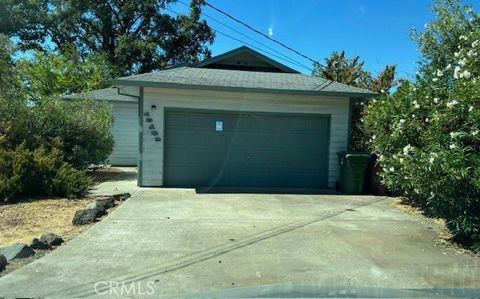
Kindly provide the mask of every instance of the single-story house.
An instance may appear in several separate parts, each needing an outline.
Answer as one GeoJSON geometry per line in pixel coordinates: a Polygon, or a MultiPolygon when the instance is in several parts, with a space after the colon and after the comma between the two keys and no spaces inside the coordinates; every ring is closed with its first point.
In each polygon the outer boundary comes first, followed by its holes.
{"type": "Polygon", "coordinates": [[[104,89],[94,90],[79,94],[72,94],[63,97],[66,99],[85,98],[89,98],[101,101],[105,101],[111,104],[114,121],[111,131],[115,141],[112,153],[107,159],[107,163],[116,166],[137,166],[138,160],[139,139],[138,136],[138,98],[127,94],[123,94],[116,88],[106,88],[104,89]]]}
{"type": "Polygon", "coordinates": [[[97,99],[108,98],[113,103],[116,123],[113,130],[117,145],[111,158],[112,164],[118,158],[126,158],[133,163],[133,152],[124,149],[138,145],[135,154],[138,159],[138,186],[265,188],[313,189],[317,190],[334,187],[339,178],[338,151],[348,150],[349,140],[351,102],[371,97],[376,93],[321,78],[304,75],[247,47],[241,47],[197,63],[170,68],[165,70],[119,78],[112,81],[115,87],[107,91],[119,93],[106,96],[106,90],[98,91],[97,99]],[[134,109],[139,122],[132,115],[134,109]]]}
{"type": "Polygon", "coordinates": [[[373,92],[317,77],[304,75],[247,47],[241,47],[218,56],[196,63],[148,73],[115,79],[113,83],[121,93],[138,99],[138,185],[144,186],[189,187],[296,188],[320,189],[333,188],[339,177],[338,152],[348,149],[351,106],[352,101],[373,96],[373,92]]]}

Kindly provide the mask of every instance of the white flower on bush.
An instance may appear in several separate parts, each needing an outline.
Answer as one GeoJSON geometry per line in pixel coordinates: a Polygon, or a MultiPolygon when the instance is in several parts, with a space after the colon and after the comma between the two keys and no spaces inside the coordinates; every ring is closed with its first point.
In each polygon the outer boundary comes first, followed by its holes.
{"type": "Polygon", "coordinates": [[[475,130],[473,131],[472,131],[471,135],[474,136],[475,136],[479,134],[479,130],[475,130]]]}
{"type": "Polygon", "coordinates": [[[430,157],[429,159],[429,163],[432,164],[433,164],[433,163],[435,159],[435,157],[430,157]]]}
{"type": "Polygon", "coordinates": [[[473,41],[471,45],[472,47],[473,48],[474,48],[480,45],[480,40],[477,40],[473,41]]]}
{"type": "Polygon", "coordinates": [[[477,56],[477,52],[472,49],[473,50],[468,51],[467,54],[468,57],[472,57],[477,56]]]}
{"type": "Polygon", "coordinates": [[[402,165],[404,161],[404,159],[400,157],[399,160],[399,161],[402,165]]]}
{"type": "Polygon", "coordinates": [[[450,144],[449,147],[451,149],[455,149],[456,147],[456,145],[454,144],[450,144]]]}
{"type": "Polygon", "coordinates": [[[454,100],[451,101],[446,103],[446,106],[449,108],[451,108],[457,104],[458,104],[458,101],[454,100]]]}
{"type": "Polygon", "coordinates": [[[410,116],[414,119],[417,117],[415,116],[417,115],[413,114],[410,116]]]}
{"type": "Polygon", "coordinates": [[[391,172],[394,172],[395,170],[393,166],[389,168],[390,173],[391,172]]]}
{"type": "Polygon", "coordinates": [[[448,64],[445,69],[446,70],[450,70],[452,67],[452,65],[450,64],[448,64]]]}
{"type": "Polygon", "coordinates": [[[420,107],[420,106],[416,100],[415,101],[414,99],[413,104],[416,109],[419,109],[420,107]]]}
{"type": "Polygon", "coordinates": [[[463,35],[462,35],[458,38],[461,40],[467,40],[467,37],[463,35]]]}
{"type": "Polygon", "coordinates": [[[474,108],[473,106],[469,106],[468,112],[472,112],[474,108]]]}
{"type": "Polygon", "coordinates": [[[450,136],[453,140],[454,139],[460,135],[462,133],[458,132],[450,132],[450,136]]]}
{"type": "Polygon", "coordinates": [[[438,103],[439,102],[439,98],[437,97],[436,97],[433,99],[434,103],[438,103]]]}
{"type": "Polygon", "coordinates": [[[403,153],[404,155],[408,155],[410,151],[413,151],[414,149],[414,147],[409,144],[407,145],[403,148],[403,153]]]}
{"type": "Polygon", "coordinates": [[[400,119],[399,122],[401,125],[405,123],[405,119],[400,119]]]}
{"type": "Polygon", "coordinates": [[[460,60],[459,59],[458,64],[461,66],[465,66],[466,64],[466,59],[464,58],[460,60]]]}
{"type": "Polygon", "coordinates": [[[443,76],[443,71],[439,70],[437,70],[436,75],[439,77],[443,76]]]}
{"type": "Polygon", "coordinates": [[[458,52],[454,52],[454,56],[457,57],[459,57],[460,53],[458,52]]]}
{"type": "Polygon", "coordinates": [[[433,78],[432,81],[434,82],[436,82],[440,79],[436,78],[433,78]]]}
{"type": "Polygon", "coordinates": [[[427,118],[429,117],[425,118],[425,122],[428,123],[429,122],[429,118],[427,118]]]}
{"type": "Polygon", "coordinates": [[[472,75],[468,70],[465,70],[461,73],[460,73],[459,77],[461,78],[470,79],[472,75]]]}
{"type": "Polygon", "coordinates": [[[455,79],[459,79],[460,77],[461,68],[458,66],[456,66],[454,70],[454,77],[455,79]]]}

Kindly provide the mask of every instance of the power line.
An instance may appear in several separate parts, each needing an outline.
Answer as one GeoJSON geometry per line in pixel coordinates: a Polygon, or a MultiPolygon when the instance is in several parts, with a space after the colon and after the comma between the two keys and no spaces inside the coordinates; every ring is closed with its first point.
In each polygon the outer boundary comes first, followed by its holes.
{"type": "MultiPolygon", "coordinates": [[[[201,14],[210,19],[222,25],[243,36],[256,43],[261,45],[266,48],[284,57],[291,63],[296,65],[297,66],[304,68],[312,72],[313,70],[312,68],[305,65],[295,60],[290,57],[271,47],[243,33],[231,26],[207,14],[202,11],[201,14]]],[[[182,1],[177,1],[180,3],[188,7],[189,7],[189,5],[182,1]]]]}
{"type": "MultiPolygon", "coordinates": [[[[306,66],[291,59],[287,56],[286,56],[288,59],[282,57],[260,48],[256,46],[237,38],[236,38],[217,29],[212,28],[213,31],[231,39],[246,45],[257,50],[265,53],[272,56],[287,62],[289,62],[305,68],[309,70],[309,71],[313,71],[313,69],[306,66]]],[[[167,7],[165,7],[165,11],[166,10],[177,15],[181,14],[167,7]]],[[[280,53],[281,55],[285,56],[284,54],[280,53]]],[[[268,46],[263,45],[266,47],[268,46]]]]}
{"type": "Polygon", "coordinates": [[[259,34],[273,42],[274,42],[287,49],[308,60],[314,63],[319,64],[321,64],[319,62],[309,57],[290,47],[281,42],[274,39],[262,32],[258,30],[246,23],[236,18],[230,14],[216,7],[205,1],[205,5],[209,6],[211,8],[216,11],[241,24],[251,30],[259,34]]]}

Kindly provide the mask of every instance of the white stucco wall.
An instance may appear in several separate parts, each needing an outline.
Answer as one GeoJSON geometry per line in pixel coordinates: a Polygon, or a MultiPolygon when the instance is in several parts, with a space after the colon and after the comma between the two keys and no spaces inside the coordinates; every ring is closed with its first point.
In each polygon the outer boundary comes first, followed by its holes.
{"type": "Polygon", "coordinates": [[[143,127],[139,129],[143,140],[142,146],[144,151],[140,155],[142,168],[139,172],[142,176],[139,181],[142,186],[163,186],[163,176],[164,108],[166,107],[240,111],[310,113],[327,114],[331,115],[331,127],[329,149],[329,174],[328,183],[329,187],[334,187],[339,177],[339,170],[337,152],[347,149],[349,108],[349,99],[345,97],[326,97],[279,94],[231,92],[184,89],[144,88],[143,97],[143,113],[148,112],[148,116],[143,116],[143,127]],[[154,136],[149,128],[152,123],[158,135],[154,136]],[[149,123],[144,120],[148,117],[153,120],[149,123]],[[160,137],[161,141],[155,141],[155,137],[160,137]],[[156,109],[152,109],[152,105],[156,105],[156,109]]]}

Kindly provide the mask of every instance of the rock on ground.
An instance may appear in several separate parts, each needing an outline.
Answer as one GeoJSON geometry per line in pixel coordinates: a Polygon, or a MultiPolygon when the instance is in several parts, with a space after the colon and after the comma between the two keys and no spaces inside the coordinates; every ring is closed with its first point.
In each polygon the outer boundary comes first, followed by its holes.
{"type": "Polygon", "coordinates": [[[45,233],[47,234],[43,234],[40,238],[40,242],[41,241],[51,246],[58,246],[65,242],[64,241],[61,237],[55,234],[51,233],[45,233]]]}
{"type": "Polygon", "coordinates": [[[98,199],[87,206],[86,209],[97,209],[103,214],[101,215],[106,214],[106,210],[114,206],[115,205],[115,201],[113,197],[108,197],[106,198],[98,199]]]}
{"type": "Polygon", "coordinates": [[[52,247],[51,245],[44,241],[39,240],[38,238],[34,238],[31,243],[30,246],[32,249],[51,249],[52,247]]]}
{"type": "Polygon", "coordinates": [[[114,200],[117,201],[124,201],[130,197],[132,195],[129,193],[120,193],[122,194],[117,194],[113,195],[114,200]]]}
{"type": "Polygon", "coordinates": [[[77,210],[72,221],[73,225],[83,225],[88,224],[93,222],[104,213],[100,210],[95,208],[88,209],[87,207],[87,209],[77,210]]]}
{"type": "Polygon", "coordinates": [[[7,264],[8,264],[6,257],[4,255],[0,254],[0,272],[4,270],[5,269],[7,264]]]}
{"type": "Polygon", "coordinates": [[[29,257],[35,255],[35,254],[34,250],[27,245],[18,243],[17,243],[10,246],[0,249],[0,254],[5,256],[8,262],[9,261],[10,261],[17,258],[24,258],[29,257]]]}

